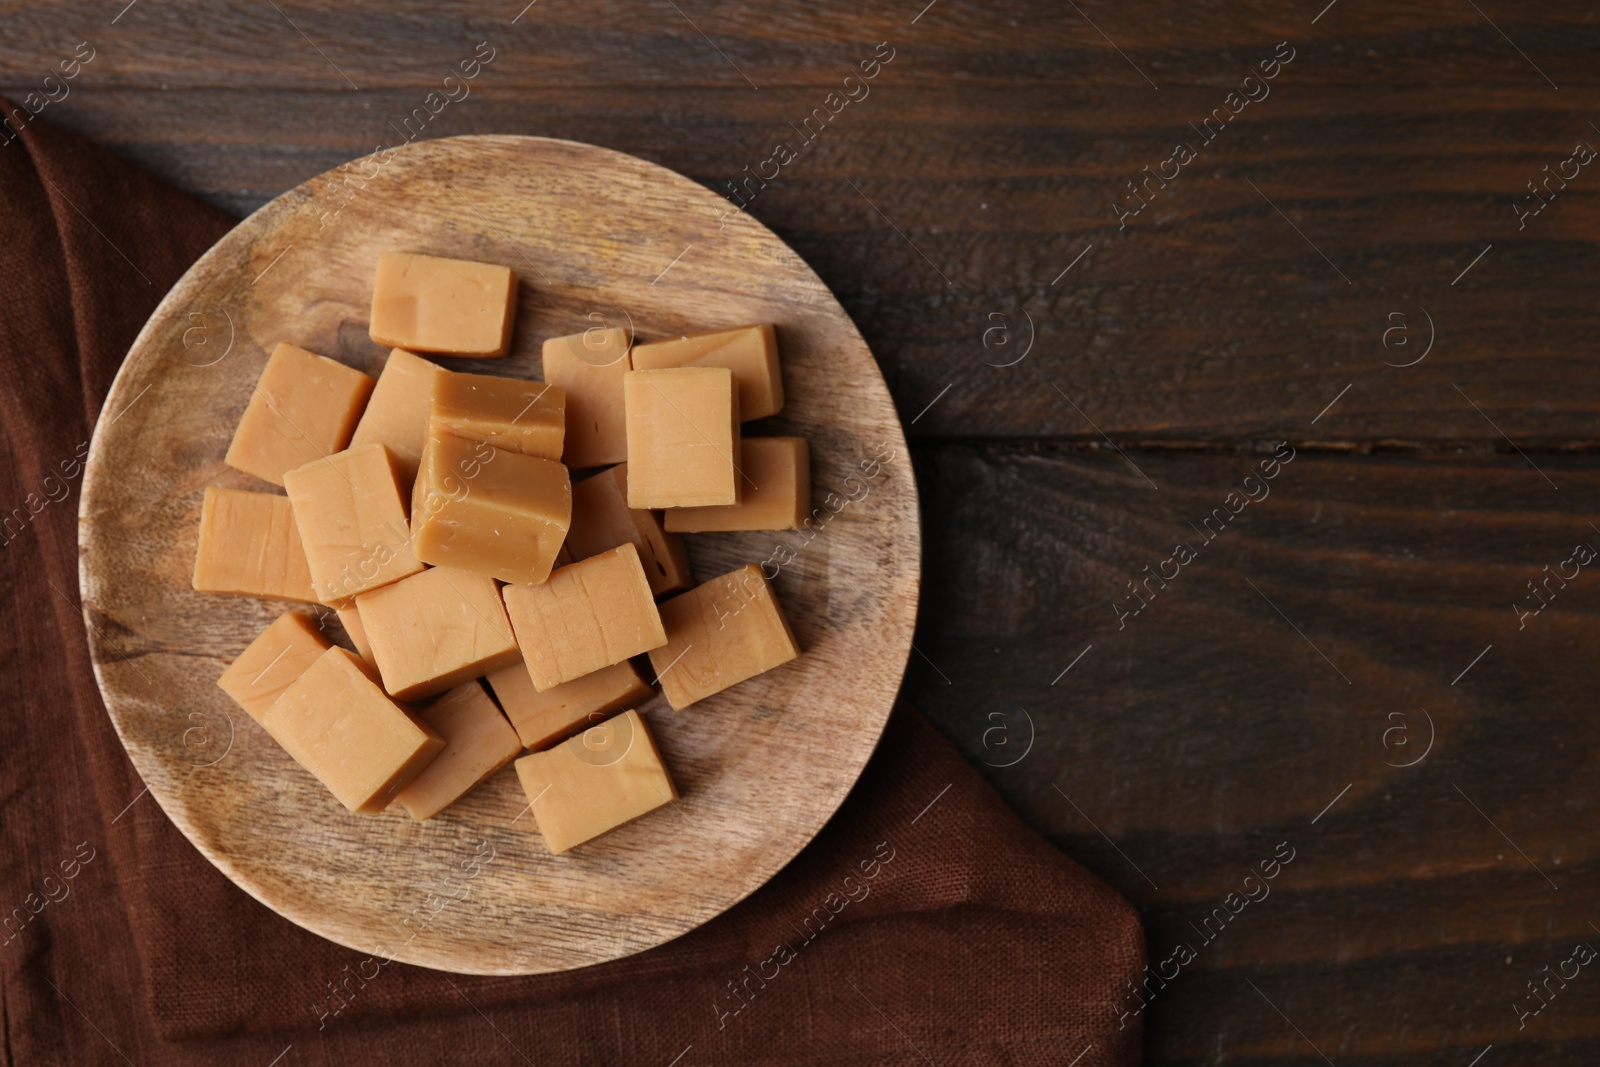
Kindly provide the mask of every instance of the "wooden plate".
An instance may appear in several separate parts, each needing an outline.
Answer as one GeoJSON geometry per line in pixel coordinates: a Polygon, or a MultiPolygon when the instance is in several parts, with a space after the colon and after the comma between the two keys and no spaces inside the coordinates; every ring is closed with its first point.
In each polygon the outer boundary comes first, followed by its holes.
{"type": "Polygon", "coordinates": [[[901,427],[879,369],[849,318],[817,276],[775,235],[690,179],[624,154],[576,143],[525,137],[477,136],[430,141],[353,162],[291,190],[244,221],[186,273],[139,335],[112,388],[92,443],[80,510],[81,589],[97,677],[113,722],[153,797],[200,851],[239,886],[292,922],[356,950],[457,973],[533,974],[595,964],[656,946],[716,916],[764,883],[813,837],[845,797],[879,738],[908,659],[921,561],[915,485],[901,427]],[[804,651],[800,659],[677,714],[658,698],[644,709],[683,800],[558,858],[547,854],[509,766],[436,819],[418,825],[397,808],[376,818],[350,815],[214,685],[223,668],[286,606],[192,592],[190,584],[203,487],[273,488],[224,466],[223,455],[272,344],[285,339],[376,374],[386,353],[366,336],[375,256],[390,248],[508,264],[523,280],[513,355],[459,368],[538,378],[541,341],[601,324],[631,325],[640,339],[761,321],[777,323],[789,401],[782,415],[746,428],[757,434],[801,433],[812,443],[815,528],[801,532],[692,536],[691,557],[702,581],[748,562],[766,563],[804,651]]]}

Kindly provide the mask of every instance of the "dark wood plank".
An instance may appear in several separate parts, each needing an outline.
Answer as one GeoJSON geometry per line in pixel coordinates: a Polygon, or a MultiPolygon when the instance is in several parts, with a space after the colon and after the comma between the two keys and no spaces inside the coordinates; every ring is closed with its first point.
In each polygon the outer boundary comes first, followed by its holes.
{"type": "Polygon", "coordinates": [[[1471,1064],[1576,1064],[1600,1060],[1600,1026],[1588,969],[1520,1031],[1512,1003],[1592,929],[1596,869],[1592,635],[1600,588],[1587,569],[1521,631],[1511,603],[1586,538],[1600,480],[1600,368],[1592,358],[1598,209],[1590,167],[1521,229],[1513,205],[1581,139],[1600,146],[1594,107],[1600,25],[1591,3],[1402,6],[1365,1],[1175,5],[891,3],[623,3],[506,5],[395,3],[213,5],[169,0],[80,5],[53,0],[0,11],[0,92],[20,98],[83,38],[98,55],[46,113],[237,212],[384,142],[479,40],[498,50],[469,97],[428,122],[422,136],[509,131],[592,141],[662,162],[719,191],[765,158],[879,40],[893,43],[895,60],[749,204],[836,290],[878,355],[917,448],[927,523],[926,599],[907,689],[1028,819],[1144,908],[1154,965],[1187,939],[1198,954],[1150,1003],[1147,1032],[1151,1063],[1345,1064],[1471,1064]],[[1223,499],[1279,439],[1299,456],[1123,630],[1112,601],[1223,499]],[[1285,39],[1295,61],[1123,229],[1113,206],[1128,190],[1285,39]],[[1213,940],[1191,930],[1285,840],[1297,858],[1213,940]],[[1426,731],[1425,707],[1438,733],[1427,759],[1407,769],[1426,731]]]}
{"type": "Polygon", "coordinates": [[[1513,205],[1582,138],[1600,146],[1590,119],[1600,27],[1581,3],[1496,12],[1493,25],[1471,8],[1410,11],[1345,0],[1319,20],[1263,3],[1085,11],[1126,53],[1126,61],[1072,7],[1012,2],[980,9],[942,1],[911,24],[919,4],[690,5],[683,13],[643,0],[592,11],[554,4],[493,12],[453,5],[282,6],[139,3],[113,26],[99,8],[46,2],[0,16],[4,92],[24,95],[83,37],[98,49],[65,98],[45,111],[233,209],[245,211],[307,176],[403,136],[405,120],[479,40],[496,52],[466,98],[427,122],[422,135],[517,131],[594,141],[668,164],[718,190],[760,165],[857,62],[887,40],[895,58],[749,205],[812,263],[841,297],[880,357],[913,435],[1099,438],[1178,444],[1202,438],[1316,437],[1333,443],[1495,441],[1502,429],[1526,448],[1593,444],[1600,407],[1600,366],[1583,355],[1600,321],[1581,280],[1595,271],[1600,214],[1588,169],[1522,229],[1513,205]],[[1150,205],[1120,228],[1115,204],[1136,205],[1126,183],[1170,153],[1283,40],[1296,58],[1165,190],[1147,186],[1150,205]],[[1430,331],[1438,341],[1420,366],[1394,369],[1420,354],[1430,331]]]}
{"type": "Polygon", "coordinates": [[[61,0],[35,0],[8,9],[0,62],[19,75],[81,39],[104,40],[118,84],[174,87],[349,88],[339,70],[362,88],[413,87],[427,82],[478,41],[506,42],[508,51],[541,60],[512,74],[518,86],[737,86],[749,89],[739,70],[760,86],[832,83],[840,46],[905,41],[944,66],[915,75],[922,81],[1087,86],[1105,90],[1227,83],[1233,69],[1246,74],[1259,57],[1245,47],[1272,49],[1280,40],[1361,44],[1361,50],[1309,76],[1314,83],[1481,84],[1482,79],[1520,85],[1544,71],[1569,88],[1593,84],[1597,73],[1583,58],[1600,34],[1590,7],[1571,2],[1493,11],[1495,23],[1467,6],[1420,10],[1347,0],[1313,26],[1318,4],[1299,9],[1259,0],[1123,8],[1103,2],[1086,7],[1011,0],[979,6],[948,1],[864,4],[841,0],[779,5],[713,0],[666,5],[644,0],[611,0],[601,13],[592,7],[504,0],[495,3],[355,0],[334,6],[303,1],[263,5],[235,0],[79,4],[61,0]],[[1521,57],[1500,30],[1519,43],[1521,57]]]}
{"type": "Polygon", "coordinates": [[[1512,602],[1531,599],[1525,586],[1585,542],[1600,549],[1581,503],[1600,499],[1600,463],[1590,456],[1537,458],[1559,493],[1520,457],[1354,457],[1301,452],[1208,542],[1191,527],[1240,491],[1264,454],[1128,455],[1159,490],[1116,455],[1033,455],[1000,448],[922,446],[915,450],[926,517],[924,605],[906,690],[1031,822],[1145,909],[1152,965],[1188,942],[1198,957],[1150,1002],[1150,1063],[1321,1063],[1260,994],[1265,994],[1337,1063],[1465,1063],[1492,1041],[1496,1062],[1589,1063],[1600,1048],[1600,1019],[1588,971],[1522,1031],[1511,1006],[1540,967],[1562,961],[1580,940],[1600,946],[1592,903],[1600,878],[1599,730],[1591,711],[1600,673],[1591,651],[1600,605],[1598,558],[1521,629],[1512,602]],[[1183,541],[1199,553],[1122,628],[1111,603],[1183,541]],[[1284,841],[1296,853],[1259,900],[1202,933],[1195,929],[1284,841]]]}

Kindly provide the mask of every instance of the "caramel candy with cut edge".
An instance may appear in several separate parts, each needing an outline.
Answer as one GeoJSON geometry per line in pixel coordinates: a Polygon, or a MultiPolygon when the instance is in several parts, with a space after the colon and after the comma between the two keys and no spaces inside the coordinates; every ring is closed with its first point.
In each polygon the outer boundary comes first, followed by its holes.
{"type": "Polygon", "coordinates": [[[512,584],[501,591],[533,685],[542,692],[661,645],[667,639],[636,548],[630,543],[553,571],[542,585],[512,584]]]}
{"type": "Polygon", "coordinates": [[[489,358],[508,354],[517,293],[517,277],[510,269],[499,265],[398,252],[385,252],[379,255],[374,285],[369,330],[372,340],[381,345],[450,356],[489,358]]]}
{"type": "Polygon", "coordinates": [[[526,666],[521,662],[489,675],[486,680],[525,747],[536,750],[545,748],[587,726],[596,724],[620,710],[646,703],[655,693],[628,659],[620,662],[541,692],[534,687],[526,666]]]}
{"type": "Polygon", "coordinates": [[[562,389],[566,397],[566,427],[564,458],[569,467],[582,468],[618,463],[627,458],[622,376],[631,369],[629,332],[624,328],[595,328],[579,334],[546,339],[542,349],[542,376],[545,381],[562,389]]]}
{"type": "Polygon", "coordinates": [[[217,685],[258,722],[283,691],[328,649],[329,641],[307,616],[291,611],[283,614],[258,635],[222,673],[217,685]]]}
{"type": "Polygon", "coordinates": [[[660,605],[660,612],[669,640],[649,654],[671,708],[678,710],[798,657],[800,650],[776,597],[758,565],[751,564],[705,583],[660,605]]]}
{"type": "Polygon", "coordinates": [[[528,755],[516,761],[516,770],[541,834],[551,854],[560,854],[677,799],[678,795],[639,712],[631,709],[548,750],[528,755]]]}
{"type": "Polygon", "coordinates": [[[660,515],[652,511],[630,509],[627,503],[627,464],[618,464],[573,485],[573,514],[565,545],[576,558],[585,558],[626,543],[633,543],[638,550],[653,594],[658,596],[690,587],[693,583],[687,550],[681,538],[664,530],[660,515]]]}
{"type": "Polygon", "coordinates": [[[436,694],[517,662],[520,658],[496,583],[490,577],[448,567],[434,567],[358,597],[355,602],[386,692],[397,699],[416,700],[436,694]]]}
{"type": "Polygon", "coordinates": [[[734,466],[740,440],[738,397],[731,371],[720,366],[627,372],[624,381],[628,453],[628,505],[635,509],[647,509],[738,504],[741,480],[734,466]]]}
{"type": "Polygon", "coordinates": [[[742,438],[740,449],[740,476],[742,496],[739,504],[725,507],[675,508],[664,512],[664,524],[667,531],[687,533],[800,529],[811,509],[809,449],[806,439],[798,437],[742,438]]]}
{"type": "Polygon", "coordinates": [[[345,449],[375,383],[370,376],[336,361],[286,343],[278,343],[269,357],[237,428],[225,458],[227,465],[281,486],[286,472],[345,449]]]}
{"type": "Polygon", "coordinates": [[[433,427],[412,496],[412,549],[423,562],[485,574],[507,582],[536,583],[545,581],[562,546],[571,518],[571,485],[566,467],[559,463],[504,450],[480,441],[469,441],[433,427]]]}
{"type": "Polygon", "coordinates": [[[314,591],[320,602],[333,607],[347,607],[356,595],[381,587],[424,569],[412,553],[394,455],[382,444],[370,444],[335,454],[286,473],[285,483],[312,576],[314,591]]]}
{"type": "Polygon", "coordinates": [[[315,603],[311,572],[288,497],[212,486],[205,489],[192,584],[196,591],[315,603]]]}
{"type": "Polygon", "coordinates": [[[374,443],[385,444],[396,458],[403,492],[407,497],[415,479],[424,443],[429,412],[436,383],[449,373],[443,368],[405,349],[397,348],[391,351],[350,442],[351,448],[374,443]]]}
{"type": "Polygon", "coordinates": [[[357,656],[335,645],[309,666],[261,716],[261,725],[298,763],[316,777],[353,813],[374,814],[381,812],[399,792],[425,768],[445,746],[445,740],[435,730],[420,723],[381,691],[357,656]]]}
{"type": "Polygon", "coordinates": [[[555,461],[562,457],[565,422],[565,393],[557,386],[539,382],[477,374],[449,373],[435,385],[430,412],[430,426],[464,438],[484,441],[505,450],[555,461]]]}
{"type": "Polygon", "coordinates": [[[633,369],[640,370],[693,366],[720,366],[732,370],[738,386],[740,419],[748,421],[776,414],[784,406],[784,394],[774,327],[769,323],[635,344],[632,357],[633,369]]]}
{"type": "Polygon", "coordinates": [[[377,667],[357,606],[353,602],[349,607],[337,609],[336,614],[351,644],[363,661],[376,671],[377,667]]]}
{"type": "Polygon", "coordinates": [[[415,821],[430,819],[519,755],[523,749],[516,733],[478,682],[474,680],[452,689],[419,713],[418,718],[444,738],[445,748],[395,797],[415,821]]]}

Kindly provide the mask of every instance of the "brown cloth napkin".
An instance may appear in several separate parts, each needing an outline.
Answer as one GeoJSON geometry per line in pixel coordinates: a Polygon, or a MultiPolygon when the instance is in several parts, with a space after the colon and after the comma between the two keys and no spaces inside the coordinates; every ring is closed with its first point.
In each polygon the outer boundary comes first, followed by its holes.
{"type": "Polygon", "coordinates": [[[775,879],[725,915],[675,941],[627,959],[568,973],[515,979],[456,976],[395,963],[380,968],[283,920],[232,886],[188,844],[144,790],[107,717],[91,671],[77,593],[75,508],[87,440],[113,376],[136,332],[183,270],[230,227],[232,220],[67,133],[36,121],[0,149],[0,441],[0,510],[5,619],[0,631],[0,885],[3,1064],[357,1064],[444,1062],[693,1065],[704,1064],[1135,1064],[1141,1051],[1138,1020],[1119,1013],[1145,963],[1139,919],[1124,900],[1023,825],[916,710],[900,706],[856,789],[818,838],[775,879]]]}

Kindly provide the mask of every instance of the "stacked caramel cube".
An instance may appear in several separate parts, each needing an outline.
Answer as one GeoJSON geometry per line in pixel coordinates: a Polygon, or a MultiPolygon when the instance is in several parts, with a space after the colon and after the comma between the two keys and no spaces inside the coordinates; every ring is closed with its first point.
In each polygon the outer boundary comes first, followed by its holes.
{"type": "Polygon", "coordinates": [[[227,454],[227,464],[284,490],[205,489],[193,586],[199,591],[305,602],[339,619],[354,651],[332,644],[307,615],[290,611],[271,624],[222,674],[219,685],[350,811],[375,815],[397,801],[417,820],[435,816],[512,760],[548,849],[558,854],[677,798],[640,709],[660,687],[675,711],[797,657],[800,651],[766,576],[753,564],[697,585],[683,534],[799,528],[810,513],[809,456],[804,438],[741,436],[741,424],[777,413],[784,401],[775,330],[765,324],[636,344],[624,330],[599,329],[543,342],[542,381],[453,371],[426,357],[496,358],[510,352],[519,281],[503,266],[397,252],[380,255],[373,291],[370,336],[392,350],[378,378],[285,342],[270,353],[227,454]]]}

